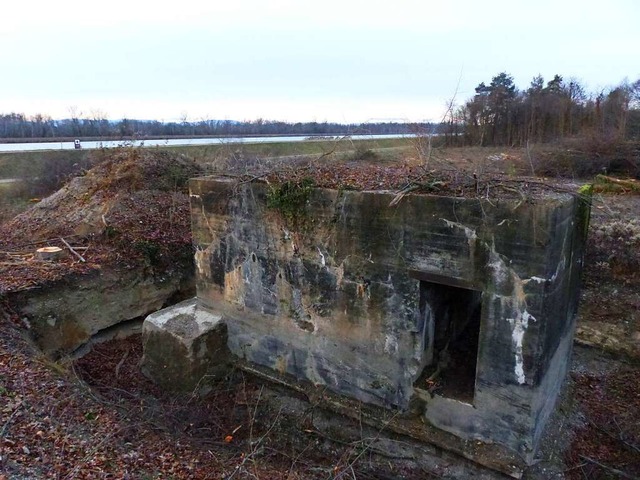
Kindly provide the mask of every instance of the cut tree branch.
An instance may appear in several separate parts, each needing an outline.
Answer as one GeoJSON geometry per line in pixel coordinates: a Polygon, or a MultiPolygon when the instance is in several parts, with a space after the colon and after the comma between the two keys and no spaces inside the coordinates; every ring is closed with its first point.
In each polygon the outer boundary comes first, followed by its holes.
{"type": "Polygon", "coordinates": [[[84,263],[86,262],[85,258],[76,251],[64,238],[60,237],[60,239],[63,243],[70,251],[72,253],[82,262],[84,263]]]}

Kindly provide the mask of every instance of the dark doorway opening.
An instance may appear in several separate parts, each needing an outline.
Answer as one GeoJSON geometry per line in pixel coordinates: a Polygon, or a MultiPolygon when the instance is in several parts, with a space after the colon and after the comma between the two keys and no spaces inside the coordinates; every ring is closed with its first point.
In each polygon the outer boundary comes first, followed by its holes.
{"type": "Polygon", "coordinates": [[[474,396],[481,316],[482,292],[475,290],[424,281],[420,281],[420,311],[424,321],[424,369],[414,386],[417,388],[472,404],[474,396]]]}

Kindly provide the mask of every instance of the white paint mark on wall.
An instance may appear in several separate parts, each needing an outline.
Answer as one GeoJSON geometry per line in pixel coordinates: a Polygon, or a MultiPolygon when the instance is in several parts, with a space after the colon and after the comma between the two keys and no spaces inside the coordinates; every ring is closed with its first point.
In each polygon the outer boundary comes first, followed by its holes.
{"type": "Polygon", "coordinates": [[[385,334],[385,344],[384,349],[385,353],[390,354],[392,354],[391,355],[396,353],[398,349],[398,342],[397,338],[393,335],[389,334],[385,334]]]}
{"type": "Polygon", "coordinates": [[[465,235],[469,241],[476,241],[477,237],[476,231],[466,226],[459,223],[455,222],[442,218],[440,220],[444,221],[449,228],[456,228],[460,229],[464,231],[465,235]]]}
{"type": "Polygon", "coordinates": [[[526,309],[517,315],[516,318],[507,318],[513,330],[512,333],[512,339],[515,349],[515,361],[514,372],[518,383],[522,385],[527,381],[524,372],[523,345],[524,335],[529,325],[529,320],[536,321],[536,320],[526,309]]]}
{"type": "Polygon", "coordinates": [[[508,272],[508,268],[505,263],[498,255],[491,251],[491,258],[488,263],[488,267],[493,271],[494,275],[495,283],[499,285],[507,280],[508,272]]]}
{"type": "Polygon", "coordinates": [[[539,284],[545,283],[547,280],[547,279],[540,277],[536,276],[532,276],[527,280],[525,281],[533,281],[539,284]]]}
{"type": "Polygon", "coordinates": [[[494,280],[497,286],[509,286],[511,295],[498,295],[505,310],[510,311],[511,318],[507,318],[512,330],[512,341],[514,352],[514,374],[517,382],[521,385],[526,384],[526,378],[524,370],[523,345],[524,337],[531,321],[536,321],[535,317],[527,311],[527,297],[524,291],[524,287],[529,281],[546,282],[545,278],[535,276],[528,279],[522,279],[513,268],[508,266],[506,260],[495,251],[493,245],[490,252],[490,260],[489,265],[493,271],[494,280]]]}
{"type": "Polygon", "coordinates": [[[548,279],[542,277],[534,276],[523,282],[526,283],[529,281],[534,281],[538,283],[538,284],[546,282],[553,283],[557,278],[561,270],[564,270],[566,262],[566,259],[563,257],[561,261],[558,264],[556,270],[552,276],[548,279]]]}
{"type": "Polygon", "coordinates": [[[253,270],[254,270],[250,261],[248,260],[252,257],[254,257],[257,255],[253,252],[244,263],[242,267],[243,280],[245,285],[250,286],[252,278],[256,276],[253,270]]]}
{"type": "Polygon", "coordinates": [[[209,260],[208,249],[203,249],[197,246],[194,256],[196,268],[200,277],[209,278],[211,277],[211,269],[209,260]]]}
{"type": "Polygon", "coordinates": [[[562,260],[559,263],[554,274],[553,275],[550,280],[551,282],[555,281],[559,274],[559,272],[564,270],[566,265],[566,257],[563,256],[562,260]]]}

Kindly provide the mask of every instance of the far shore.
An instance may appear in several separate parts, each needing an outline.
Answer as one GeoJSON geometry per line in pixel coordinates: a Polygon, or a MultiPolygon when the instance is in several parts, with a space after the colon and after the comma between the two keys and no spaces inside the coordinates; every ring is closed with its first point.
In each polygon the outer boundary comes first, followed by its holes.
{"type": "MultiPolygon", "coordinates": [[[[51,143],[72,142],[77,139],[81,141],[93,141],[97,142],[102,141],[108,142],[113,141],[135,141],[175,139],[225,138],[266,137],[264,138],[285,136],[290,137],[305,137],[322,139],[325,138],[336,138],[347,137],[351,135],[366,135],[369,133],[362,131],[357,131],[349,134],[341,133],[317,134],[275,133],[273,134],[240,134],[218,135],[158,135],[130,136],[111,136],[71,137],[43,137],[21,138],[0,138],[0,144],[27,143],[51,143]]],[[[402,132],[396,135],[404,135],[402,132]]]]}

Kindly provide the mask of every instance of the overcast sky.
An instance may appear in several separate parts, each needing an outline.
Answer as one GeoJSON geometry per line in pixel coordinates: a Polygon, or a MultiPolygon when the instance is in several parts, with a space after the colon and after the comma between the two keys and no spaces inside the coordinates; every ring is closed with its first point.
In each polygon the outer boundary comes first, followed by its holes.
{"type": "Polygon", "coordinates": [[[640,0],[535,0],[523,1],[332,0],[312,1],[278,0],[184,0],[169,2],[138,0],[81,1],[65,0],[5,0],[0,11],[0,112],[46,113],[56,118],[69,118],[71,108],[87,116],[98,112],[113,119],[132,118],[167,120],[233,119],[246,120],[260,118],[285,120],[357,122],[383,120],[439,120],[449,99],[455,95],[459,104],[472,95],[475,86],[502,71],[512,74],[519,88],[525,88],[533,76],[541,73],[547,80],[557,73],[579,79],[592,91],[617,84],[626,77],[633,81],[640,77],[640,0]]]}

